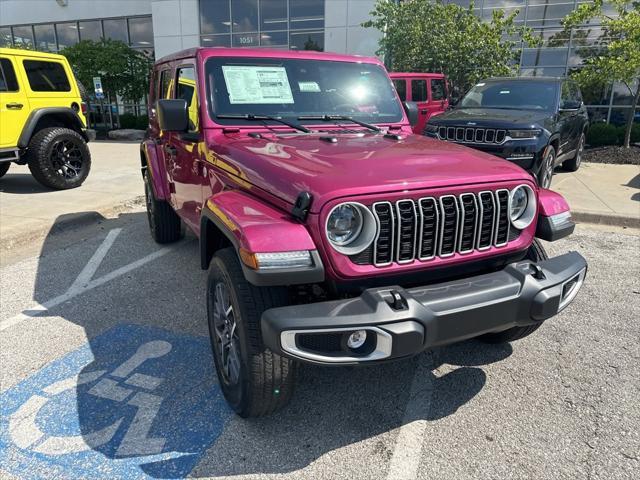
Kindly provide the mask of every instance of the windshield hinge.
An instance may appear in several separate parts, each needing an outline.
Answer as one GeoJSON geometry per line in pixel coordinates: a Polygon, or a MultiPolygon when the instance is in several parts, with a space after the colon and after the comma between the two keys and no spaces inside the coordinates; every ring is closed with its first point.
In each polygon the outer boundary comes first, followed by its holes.
{"type": "Polygon", "coordinates": [[[305,221],[308,215],[309,211],[312,201],[312,196],[308,191],[303,191],[298,194],[296,201],[292,210],[291,215],[295,218],[303,222],[305,221]]]}

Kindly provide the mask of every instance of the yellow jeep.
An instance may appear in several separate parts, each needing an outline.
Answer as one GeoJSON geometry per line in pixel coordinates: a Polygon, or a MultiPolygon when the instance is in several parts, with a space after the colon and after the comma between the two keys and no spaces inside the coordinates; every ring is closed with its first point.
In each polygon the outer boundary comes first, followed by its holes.
{"type": "Polygon", "coordinates": [[[81,100],[81,93],[67,59],[61,55],[15,49],[0,48],[0,178],[6,173],[11,163],[27,164],[34,178],[43,185],[56,189],[67,189],[80,186],[89,174],[91,163],[90,153],[87,144],[86,122],[83,110],[87,107],[81,100]]]}

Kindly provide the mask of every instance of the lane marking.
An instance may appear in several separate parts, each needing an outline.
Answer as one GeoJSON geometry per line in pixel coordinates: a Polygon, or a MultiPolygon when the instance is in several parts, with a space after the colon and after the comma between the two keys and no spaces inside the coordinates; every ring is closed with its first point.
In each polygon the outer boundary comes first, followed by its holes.
{"type": "Polygon", "coordinates": [[[111,247],[122,230],[121,228],[115,228],[108,232],[107,236],[75,280],[69,289],[71,291],[85,287],[93,277],[111,247]]]}
{"type": "Polygon", "coordinates": [[[416,480],[421,457],[423,440],[428,421],[424,419],[426,413],[430,412],[435,378],[429,367],[433,363],[423,356],[415,371],[408,400],[405,411],[387,476],[387,480],[416,480]]]}
{"type": "Polygon", "coordinates": [[[66,292],[41,304],[36,302],[30,307],[21,313],[7,319],[0,321],[0,332],[43,313],[77,296],[104,284],[118,277],[126,274],[172,251],[174,247],[166,247],[156,251],[142,258],[117,269],[96,279],[90,280],[91,277],[99,267],[121,230],[120,228],[111,230],[103,242],[66,292]]]}

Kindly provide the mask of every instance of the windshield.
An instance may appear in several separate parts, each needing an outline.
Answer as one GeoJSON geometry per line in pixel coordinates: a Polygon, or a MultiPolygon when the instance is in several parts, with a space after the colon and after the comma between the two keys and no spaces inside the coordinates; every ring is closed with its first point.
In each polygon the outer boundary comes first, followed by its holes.
{"type": "MultiPolygon", "coordinates": [[[[219,124],[249,124],[247,119],[218,118],[227,115],[241,116],[248,115],[277,117],[296,123],[318,123],[316,119],[301,119],[298,117],[310,117],[327,115],[336,116],[348,116],[366,123],[391,123],[403,120],[402,109],[391,82],[383,68],[374,64],[317,60],[265,58],[240,58],[212,57],[206,63],[206,74],[211,117],[219,124]]],[[[270,119],[264,122],[274,123],[270,119]]]]}
{"type": "Polygon", "coordinates": [[[557,97],[557,84],[553,82],[533,81],[515,80],[517,81],[481,82],[475,85],[465,96],[460,103],[460,108],[488,108],[538,110],[544,110],[549,111],[554,109],[557,97]]]}

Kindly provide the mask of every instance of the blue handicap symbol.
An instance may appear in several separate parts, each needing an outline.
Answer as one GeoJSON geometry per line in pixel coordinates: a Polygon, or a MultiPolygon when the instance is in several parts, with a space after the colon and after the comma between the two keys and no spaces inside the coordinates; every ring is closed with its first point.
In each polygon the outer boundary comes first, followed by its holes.
{"type": "Polygon", "coordinates": [[[231,415],[214,376],[213,362],[208,339],[137,325],[120,325],[96,337],[82,347],[47,365],[35,374],[0,395],[0,468],[21,478],[36,479],[52,477],[98,479],[178,478],[186,476],[194,468],[211,444],[218,438],[231,415]]]}

